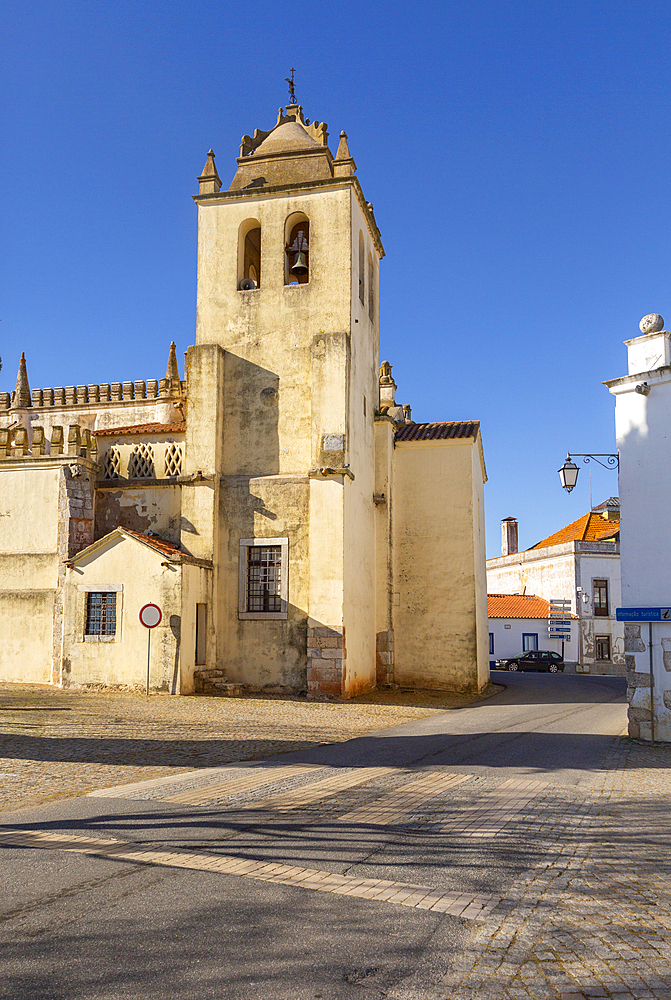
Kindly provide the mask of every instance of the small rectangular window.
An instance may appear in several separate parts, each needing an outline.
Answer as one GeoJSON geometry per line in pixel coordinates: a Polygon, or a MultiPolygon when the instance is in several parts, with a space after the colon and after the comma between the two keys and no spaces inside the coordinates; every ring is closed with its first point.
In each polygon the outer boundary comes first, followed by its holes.
{"type": "Polygon", "coordinates": [[[522,646],[523,652],[534,651],[538,649],[538,633],[523,633],[522,638],[522,646]]]}
{"type": "Polygon", "coordinates": [[[606,635],[595,635],[596,657],[597,660],[605,660],[609,661],[611,658],[611,647],[610,636],[606,635]]]}
{"type": "Polygon", "coordinates": [[[204,665],[206,661],[207,629],[207,604],[196,604],[196,633],[195,664],[198,666],[204,665]]]}
{"type": "Polygon", "coordinates": [[[608,617],[608,581],[604,579],[594,580],[594,616],[608,617]]]}
{"type": "Polygon", "coordinates": [[[85,635],[114,635],[116,631],[116,593],[112,592],[87,592],[85,635]]]}
{"type": "Polygon", "coordinates": [[[494,635],[493,633],[489,633],[489,654],[492,655],[494,654],[494,635]]]}
{"type": "Polygon", "coordinates": [[[240,544],[239,618],[287,618],[288,580],[288,538],[271,538],[269,539],[241,539],[240,544]]]}

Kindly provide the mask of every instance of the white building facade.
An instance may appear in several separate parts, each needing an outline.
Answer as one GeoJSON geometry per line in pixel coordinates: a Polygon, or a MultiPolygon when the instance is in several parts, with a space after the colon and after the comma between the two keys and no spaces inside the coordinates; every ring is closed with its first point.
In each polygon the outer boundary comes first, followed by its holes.
{"type": "MultiPolygon", "coordinates": [[[[671,333],[663,329],[664,321],[658,314],[651,314],[640,321],[641,336],[625,341],[628,351],[628,375],[604,383],[615,397],[616,438],[620,462],[619,486],[622,509],[622,607],[629,609],[663,609],[671,612],[671,532],[666,528],[671,492],[671,333]]],[[[641,612],[639,621],[625,624],[625,649],[629,707],[629,734],[634,737],[671,741],[671,620],[646,621],[654,615],[641,612]]]]}

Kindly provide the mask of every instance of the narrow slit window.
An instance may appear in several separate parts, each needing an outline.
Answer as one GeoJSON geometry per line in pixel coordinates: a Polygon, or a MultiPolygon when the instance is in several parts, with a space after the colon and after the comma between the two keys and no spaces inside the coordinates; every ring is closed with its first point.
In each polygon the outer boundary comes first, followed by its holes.
{"type": "Polygon", "coordinates": [[[101,592],[87,592],[85,635],[109,636],[116,634],[116,593],[101,592]]]}

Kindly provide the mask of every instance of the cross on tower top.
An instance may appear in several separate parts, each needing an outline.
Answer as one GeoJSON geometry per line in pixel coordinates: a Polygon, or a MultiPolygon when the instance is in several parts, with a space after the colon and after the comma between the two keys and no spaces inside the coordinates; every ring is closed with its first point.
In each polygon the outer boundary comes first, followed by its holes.
{"type": "Polygon", "coordinates": [[[285,78],[285,82],[289,83],[289,90],[290,104],[295,105],[296,103],[295,87],[294,78],[295,69],[292,66],[291,71],[291,78],[285,78]]]}

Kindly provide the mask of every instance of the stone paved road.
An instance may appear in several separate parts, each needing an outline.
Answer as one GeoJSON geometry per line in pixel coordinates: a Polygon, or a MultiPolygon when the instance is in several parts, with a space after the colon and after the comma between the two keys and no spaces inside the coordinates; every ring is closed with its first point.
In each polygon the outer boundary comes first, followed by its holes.
{"type": "Polygon", "coordinates": [[[164,779],[4,815],[0,831],[0,939],[5,955],[0,997],[87,1000],[193,997],[232,1000],[508,1000],[516,998],[671,998],[671,747],[646,745],[619,735],[625,724],[624,686],[619,679],[512,674],[503,693],[477,706],[441,715],[424,708],[425,718],[332,746],[312,744],[273,759],[169,775],[164,779]]]}
{"type": "Polygon", "coordinates": [[[212,767],[235,761],[253,760],[318,744],[342,741],[469,703],[467,699],[447,695],[382,692],[344,703],[316,702],[285,698],[173,698],[166,696],[145,697],[131,692],[63,691],[45,686],[0,685],[0,812],[109,786],[178,772],[183,769],[212,767]]]}

